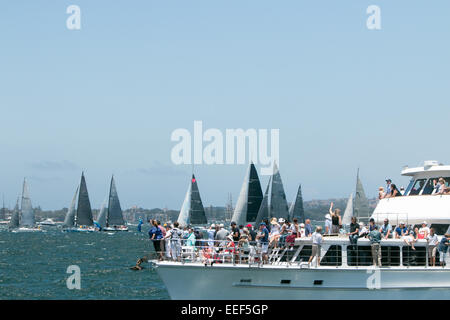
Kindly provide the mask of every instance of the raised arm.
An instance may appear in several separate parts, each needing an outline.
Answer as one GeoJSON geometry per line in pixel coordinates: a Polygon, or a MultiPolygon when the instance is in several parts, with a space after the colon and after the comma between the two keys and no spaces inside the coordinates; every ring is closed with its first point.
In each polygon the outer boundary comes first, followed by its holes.
{"type": "Polygon", "coordinates": [[[330,215],[333,214],[333,209],[332,211],[333,208],[333,204],[334,206],[333,202],[331,202],[329,210],[330,215]]]}

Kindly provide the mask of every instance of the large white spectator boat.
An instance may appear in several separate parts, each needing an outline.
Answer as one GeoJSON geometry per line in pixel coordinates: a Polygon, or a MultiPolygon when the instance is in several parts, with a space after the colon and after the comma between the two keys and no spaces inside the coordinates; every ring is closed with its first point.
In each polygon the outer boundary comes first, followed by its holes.
{"type": "Polygon", "coordinates": [[[436,161],[425,161],[423,166],[412,168],[404,167],[401,174],[412,178],[404,193],[404,196],[381,199],[376,208],[372,216],[378,223],[382,223],[385,218],[389,219],[391,224],[397,224],[402,221],[409,225],[416,225],[426,221],[429,226],[435,228],[437,234],[444,234],[447,230],[450,224],[450,194],[433,194],[434,187],[433,181],[443,177],[448,188],[450,181],[450,165],[446,165],[440,164],[436,161]]]}
{"type": "MultiPolygon", "coordinates": [[[[356,246],[351,244],[346,235],[326,236],[322,242],[320,267],[314,259],[310,265],[308,261],[311,254],[312,242],[310,237],[297,238],[293,245],[269,249],[268,263],[262,264],[261,254],[259,250],[247,252],[241,250],[234,253],[214,249],[213,254],[203,247],[182,247],[181,259],[177,261],[150,261],[163,281],[172,299],[231,299],[322,299],[450,299],[450,262],[447,256],[444,260],[444,266],[440,266],[439,253],[436,258],[436,267],[430,266],[427,239],[418,239],[415,244],[415,250],[402,239],[387,239],[381,241],[382,263],[381,267],[373,266],[370,242],[367,238],[360,238],[356,246]]],[[[381,199],[372,216],[379,226],[387,217],[394,228],[401,220],[411,225],[421,224],[425,219],[430,227],[434,227],[439,235],[444,234],[450,223],[450,195],[432,195],[433,178],[443,177],[447,185],[450,180],[450,166],[445,166],[433,161],[427,161],[423,167],[403,169],[402,175],[411,176],[411,181],[403,196],[381,199]]]]}

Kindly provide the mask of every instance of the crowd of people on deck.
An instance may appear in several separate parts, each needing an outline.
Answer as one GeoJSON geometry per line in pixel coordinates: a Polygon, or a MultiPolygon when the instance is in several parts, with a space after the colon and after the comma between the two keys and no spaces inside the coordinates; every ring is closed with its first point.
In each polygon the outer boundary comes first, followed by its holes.
{"type": "MultiPolygon", "coordinates": [[[[296,239],[310,237],[312,241],[312,251],[308,264],[316,257],[316,264],[320,266],[321,248],[324,236],[341,235],[347,235],[351,246],[356,247],[359,238],[368,238],[371,245],[372,262],[374,266],[381,266],[381,241],[391,238],[403,240],[415,252],[415,243],[420,239],[426,239],[430,266],[435,266],[438,253],[441,266],[444,263],[449,246],[450,234],[445,234],[440,241],[433,228],[429,228],[425,220],[420,227],[408,226],[402,221],[393,229],[387,218],[381,226],[376,225],[374,219],[370,219],[369,226],[357,221],[357,217],[352,217],[349,227],[344,229],[340,209],[335,209],[332,201],[328,214],[325,217],[324,227],[320,226],[313,228],[310,219],[306,219],[304,223],[295,218],[291,221],[281,218],[264,219],[259,225],[238,225],[232,221],[228,231],[223,224],[211,224],[205,232],[191,226],[185,226],[181,228],[177,222],[162,225],[159,220],[150,220],[149,236],[153,243],[155,251],[159,256],[160,260],[168,260],[181,261],[183,249],[189,248],[192,255],[199,255],[200,249],[203,257],[212,259],[219,253],[226,254],[236,262],[244,255],[248,260],[258,252],[262,259],[261,263],[268,263],[269,249],[286,248],[293,247],[296,239]]],[[[403,188],[397,189],[390,179],[386,179],[386,190],[381,186],[379,190],[379,199],[402,196],[404,192],[403,188]]],[[[444,178],[439,178],[434,184],[433,194],[442,194],[450,192],[450,188],[446,187],[444,178]]]]}
{"type": "MultiPolygon", "coordinates": [[[[378,198],[379,199],[402,196],[405,195],[405,189],[401,186],[399,190],[396,185],[392,183],[392,179],[386,179],[386,188],[382,187],[379,187],[378,198]]],[[[446,186],[446,180],[442,177],[437,179],[433,179],[433,185],[431,195],[437,195],[450,194],[450,186],[446,186]]],[[[418,186],[414,185],[410,193],[412,195],[418,195],[423,188],[425,184],[425,179],[421,179],[423,180],[418,180],[418,186]]]]}

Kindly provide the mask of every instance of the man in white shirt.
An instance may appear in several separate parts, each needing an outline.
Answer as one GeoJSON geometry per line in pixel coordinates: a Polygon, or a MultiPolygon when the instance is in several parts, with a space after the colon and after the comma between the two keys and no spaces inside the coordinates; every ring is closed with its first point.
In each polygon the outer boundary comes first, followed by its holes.
{"type": "Polygon", "coordinates": [[[428,244],[428,254],[430,258],[430,265],[434,267],[435,267],[436,256],[437,246],[439,243],[439,241],[437,236],[435,233],[433,228],[430,229],[430,234],[427,238],[428,244]]]}
{"type": "Polygon", "coordinates": [[[312,240],[312,253],[309,259],[308,263],[309,265],[315,256],[317,259],[317,266],[320,266],[321,246],[321,245],[323,238],[321,234],[322,228],[323,227],[318,226],[315,231],[311,236],[312,240]]]}

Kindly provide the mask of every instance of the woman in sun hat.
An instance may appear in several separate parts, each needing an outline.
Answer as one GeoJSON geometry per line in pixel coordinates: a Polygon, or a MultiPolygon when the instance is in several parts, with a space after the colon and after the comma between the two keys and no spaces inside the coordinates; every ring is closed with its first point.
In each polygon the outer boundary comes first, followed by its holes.
{"type": "Polygon", "coordinates": [[[269,246],[273,244],[275,248],[277,245],[277,243],[280,236],[280,230],[281,228],[275,217],[273,218],[272,218],[270,223],[271,225],[270,235],[269,246]]]}

